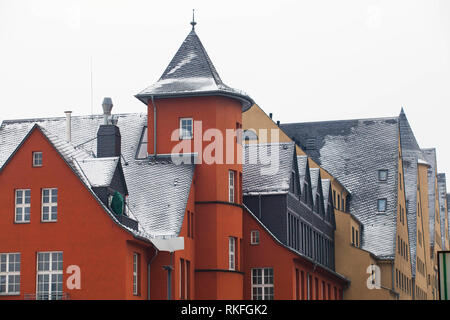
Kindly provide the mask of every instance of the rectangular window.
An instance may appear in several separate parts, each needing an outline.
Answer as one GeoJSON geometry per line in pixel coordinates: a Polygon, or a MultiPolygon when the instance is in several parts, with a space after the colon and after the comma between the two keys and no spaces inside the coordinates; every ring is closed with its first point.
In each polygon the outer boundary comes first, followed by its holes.
{"type": "Polygon", "coordinates": [[[180,139],[192,139],[193,137],[193,119],[191,118],[180,118],[180,139]]]}
{"type": "Polygon", "coordinates": [[[299,271],[296,267],[295,270],[295,284],[296,300],[300,300],[300,278],[299,271]]]}
{"type": "Polygon", "coordinates": [[[229,270],[235,270],[236,264],[236,239],[233,237],[229,237],[229,270]]]}
{"type": "Polygon", "coordinates": [[[251,244],[254,245],[258,245],[259,243],[259,231],[257,230],[252,230],[251,233],[251,244]]]}
{"type": "Polygon", "coordinates": [[[384,169],[380,170],[378,170],[378,180],[381,181],[387,181],[388,175],[388,170],[384,169]]]}
{"type": "Polygon", "coordinates": [[[32,163],[33,167],[41,167],[43,162],[43,156],[42,152],[33,152],[32,155],[32,163]]]}
{"type": "Polygon", "coordinates": [[[319,300],[319,284],[318,279],[319,278],[315,277],[315,300],[319,300]]]}
{"type": "Polygon", "coordinates": [[[18,223],[23,223],[30,222],[30,213],[31,197],[31,193],[30,189],[19,189],[15,191],[15,222],[18,223]]]}
{"type": "Polygon", "coordinates": [[[186,266],[186,299],[190,300],[190,262],[189,260],[185,260],[186,266]]]}
{"type": "Polygon", "coordinates": [[[387,199],[378,199],[377,202],[377,208],[378,212],[386,212],[387,203],[387,199]]]}
{"type": "Polygon", "coordinates": [[[256,268],[252,270],[252,300],[274,300],[274,289],[273,272],[273,268],[256,268]]]}
{"type": "Polygon", "coordinates": [[[235,201],[235,172],[231,170],[229,172],[229,202],[234,203],[235,201]]]}
{"type": "Polygon", "coordinates": [[[140,267],[139,269],[140,263],[140,254],[136,253],[134,253],[133,256],[133,295],[137,295],[136,296],[140,295],[140,285],[139,287],[140,281],[140,267]]]}
{"type": "Polygon", "coordinates": [[[180,261],[180,268],[179,287],[179,297],[181,300],[185,300],[186,296],[186,279],[185,274],[186,276],[185,264],[185,260],[181,258],[180,261]]]}
{"type": "Polygon", "coordinates": [[[354,230],[355,232],[353,225],[352,228],[352,239],[351,244],[354,245],[355,243],[355,235],[354,230]]]}
{"type": "Polygon", "coordinates": [[[355,237],[356,243],[356,247],[359,247],[359,234],[358,230],[355,230],[355,237]]]}
{"type": "Polygon", "coordinates": [[[37,259],[37,291],[36,300],[61,300],[63,295],[63,252],[39,252],[37,259]]]}
{"type": "Polygon", "coordinates": [[[57,221],[57,205],[58,193],[57,188],[44,188],[46,189],[42,189],[42,211],[41,218],[43,222],[52,222],[57,221]]]}
{"type": "Polygon", "coordinates": [[[338,193],[337,198],[337,209],[340,210],[340,201],[341,203],[340,199],[340,195],[338,193]]]}
{"type": "Polygon", "coordinates": [[[20,295],[20,265],[21,253],[2,253],[0,256],[0,295],[20,295]]]}

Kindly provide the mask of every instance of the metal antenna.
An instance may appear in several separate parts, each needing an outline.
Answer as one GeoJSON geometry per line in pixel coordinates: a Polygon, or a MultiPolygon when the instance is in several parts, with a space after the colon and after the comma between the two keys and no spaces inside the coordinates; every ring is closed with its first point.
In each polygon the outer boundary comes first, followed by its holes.
{"type": "Polygon", "coordinates": [[[195,9],[193,9],[192,22],[190,23],[192,26],[192,30],[196,29],[195,28],[196,23],[197,24],[195,21],[195,9]]]}
{"type": "Polygon", "coordinates": [[[93,70],[92,55],[90,58],[90,79],[91,91],[90,95],[91,103],[91,115],[93,118],[93,70]]]}

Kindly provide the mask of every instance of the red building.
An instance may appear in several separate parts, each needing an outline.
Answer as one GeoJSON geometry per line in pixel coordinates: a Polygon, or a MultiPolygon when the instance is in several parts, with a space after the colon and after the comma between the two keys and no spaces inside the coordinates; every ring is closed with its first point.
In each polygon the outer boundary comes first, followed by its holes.
{"type": "MultiPolygon", "coordinates": [[[[223,84],[194,29],[196,23],[158,82],[139,93],[136,97],[147,105],[147,114],[110,115],[112,102],[105,98],[103,116],[71,117],[4,121],[0,128],[0,199],[4,204],[0,212],[0,299],[168,299],[342,299],[342,291],[349,281],[333,271],[331,260],[319,260],[319,256],[303,254],[292,237],[284,239],[273,223],[266,223],[244,205],[243,183],[247,176],[239,159],[242,149],[238,136],[232,136],[230,144],[218,143],[219,136],[227,137],[227,130],[234,132],[242,127],[242,110],[252,105],[254,101],[242,92],[223,84]]],[[[292,166],[294,172],[292,184],[299,184],[299,170],[292,166]]]]}

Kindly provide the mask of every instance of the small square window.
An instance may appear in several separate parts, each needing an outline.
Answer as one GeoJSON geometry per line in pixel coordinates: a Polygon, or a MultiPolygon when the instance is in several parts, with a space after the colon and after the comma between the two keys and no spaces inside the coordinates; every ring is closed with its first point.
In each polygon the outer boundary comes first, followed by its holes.
{"type": "Polygon", "coordinates": [[[378,199],[377,204],[377,206],[378,212],[386,212],[387,204],[387,199],[378,199]]]}
{"type": "Polygon", "coordinates": [[[43,157],[42,152],[34,152],[32,153],[33,157],[33,167],[41,167],[43,160],[42,162],[43,157]]]}
{"type": "Polygon", "coordinates": [[[180,121],[180,139],[192,139],[193,137],[193,119],[191,118],[181,118],[180,121]]]}
{"type": "Polygon", "coordinates": [[[381,181],[387,181],[388,175],[388,170],[382,169],[384,170],[378,170],[378,180],[381,181]]]}

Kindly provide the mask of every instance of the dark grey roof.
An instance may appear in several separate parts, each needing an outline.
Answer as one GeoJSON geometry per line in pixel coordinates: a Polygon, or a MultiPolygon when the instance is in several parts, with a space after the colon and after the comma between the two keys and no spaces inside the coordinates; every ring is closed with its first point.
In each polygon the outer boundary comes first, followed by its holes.
{"type": "MultiPolygon", "coordinates": [[[[177,236],[180,231],[184,216],[185,209],[193,177],[194,165],[175,165],[168,159],[155,161],[141,160],[135,160],[136,151],[143,128],[147,123],[147,116],[143,114],[122,114],[114,116],[119,120],[117,124],[121,130],[122,144],[122,155],[127,164],[122,166],[126,181],[129,194],[128,200],[131,214],[138,220],[141,230],[150,236],[177,236]]],[[[65,117],[52,118],[21,120],[13,120],[3,121],[0,131],[0,167],[4,163],[33,126],[36,123],[50,135],[57,137],[65,137],[66,123],[65,117]]],[[[96,154],[97,141],[95,139],[99,127],[103,121],[103,116],[72,116],[72,146],[76,146],[75,150],[80,153],[87,154],[96,154]]],[[[63,146],[63,139],[59,139],[63,151],[68,146],[63,146]]]]}
{"type": "Polygon", "coordinates": [[[157,98],[187,96],[221,95],[230,97],[240,100],[244,108],[248,108],[255,103],[246,93],[230,87],[223,83],[220,77],[194,29],[192,29],[178,50],[159,80],[136,95],[137,98],[146,104],[151,96],[157,98]]]}
{"type": "Polygon", "coordinates": [[[294,163],[295,147],[295,143],[273,143],[269,144],[245,144],[243,153],[245,157],[243,163],[243,194],[260,193],[286,193],[289,191],[291,175],[294,163]]]}
{"type": "Polygon", "coordinates": [[[340,181],[350,192],[352,196],[350,211],[364,226],[362,248],[383,259],[393,259],[395,254],[396,214],[397,209],[398,155],[398,138],[399,130],[397,117],[387,118],[334,121],[307,123],[282,124],[281,127],[290,137],[294,137],[312,159],[340,181]],[[387,213],[377,213],[377,202],[379,198],[387,198],[387,213]],[[388,169],[388,182],[378,182],[377,172],[381,169],[388,169]]]}
{"type": "Polygon", "coordinates": [[[426,149],[422,149],[422,153],[427,163],[431,165],[428,171],[428,197],[429,217],[430,239],[430,243],[433,247],[435,239],[435,209],[436,211],[435,205],[436,195],[435,191],[436,183],[436,175],[437,171],[436,170],[437,166],[436,155],[436,150],[433,148],[426,149]]]}

